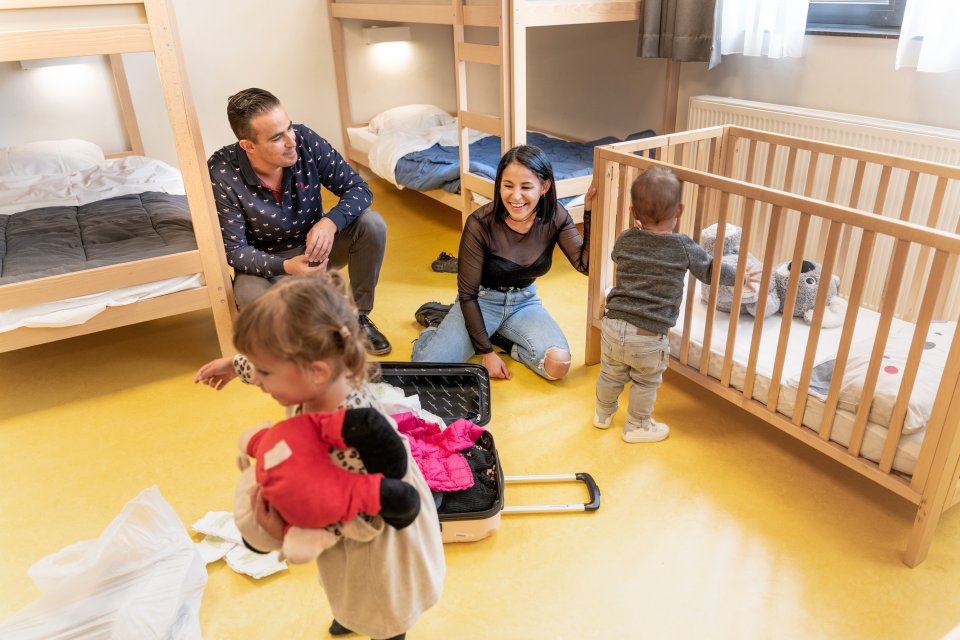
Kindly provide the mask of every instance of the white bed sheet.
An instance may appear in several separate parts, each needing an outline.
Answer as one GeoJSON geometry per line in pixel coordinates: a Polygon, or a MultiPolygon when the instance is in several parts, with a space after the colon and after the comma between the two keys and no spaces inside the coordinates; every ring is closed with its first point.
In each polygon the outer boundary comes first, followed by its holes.
{"type": "MultiPolygon", "coordinates": [[[[0,215],[14,215],[20,212],[47,206],[77,206],[116,196],[155,191],[178,195],[185,193],[181,175],[177,169],[159,160],[138,156],[127,156],[75,171],[53,175],[0,175],[0,215]]],[[[200,274],[194,274],[83,296],[73,297],[54,302],[0,311],[0,333],[26,327],[62,327],[83,324],[109,307],[127,305],[143,300],[201,286],[200,274]]]]}
{"type": "Polygon", "coordinates": [[[347,128],[348,137],[351,147],[365,154],[369,154],[376,142],[379,136],[371,131],[366,125],[361,127],[351,127],[347,128]]]}
{"type": "MultiPolygon", "coordinates": [[[[801,371],[810,327],[802,320],[796,318],[791,323],[777,405],[778,412],[792,417],[797,392],[796,383],[801,371]]],[[[757,365],[753,399],[767,403],[782,315],[778,313],[764,320],[757,365]]],[[[741,314],[738,319],[730,385],[743,391],[754,322],[753,316],[741,314]]],[[[717,379],[721,378],[730,314],[716,310],[711,336],[709,375],[717,379]]],[[[700,301],[700,285],[698,281],[693,306],[690,337],[688,364],[699,369],[706,316],[706,305],[700,301]]],[[[913,474],[924,435],[920,432],[901,436],[893,464],[895,470],[906,475],[913,474]]],[[[887,431],[886,427],[868,421],[861,453],[867,459],[878,462],[882,452],[887,431]]],[[[843,327],[822,329],[814,363],[820,363],[835,356],[843,327]]],[[[844,446],[848,446],[855,419],[855,413],[837,408],[831,439],[844,446]]],[[[824,402],[812,395],[808,397],[802,425],[817,431],[823,422],[824,402]]],[[[879,313],[866,309],[860,309],[856,325],[856,336],[874,335],[879,322],[879,313]]],[[[684,319],[682,308],[677,323],[670,333],[671,354],[679,358],[684,319]]],[[[913,325],[895,318],[893,331],[906,331],[913,325]]]]}

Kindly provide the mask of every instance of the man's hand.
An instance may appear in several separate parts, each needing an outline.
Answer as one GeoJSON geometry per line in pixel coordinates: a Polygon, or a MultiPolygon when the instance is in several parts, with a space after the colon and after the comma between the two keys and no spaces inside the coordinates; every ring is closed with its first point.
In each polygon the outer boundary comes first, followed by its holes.
{"type": "Polygon", "coordinates": [[[211,387],[218,391],[225,387],[230,381],[234,379],[237,375],[233,367],[233,357],[223,357],[209,362],[201,367],[195,377],[195,383],[201,383],[211,387]]]}
{"type": "Polygon", "coordinates": [[[306,249],[305,254],[309,262],[321,263],[327,260],[332,249],[334,238],[338,230],[335,223],[329,217],[324,217],[310,229],[307,235],[306,249]]]}
{"type": "Polygon", "coordinates": [[[285,272],[290,275],[296,275],[300,274],[309,275],[318,275],[326,272],[328,263],[328,259],[324,259],[317,266],[311,266],[309,259],[306,255],[300,255],[290,259],[285,260],[283,266],[285,272]]]}
{"type": "Polygon", "coordinates": [[[491,352],[482,355],[482,364],[487,370],[491,378],[496,379],[510,379],[510,373],[502,359],[495,352],[491,352]]]}

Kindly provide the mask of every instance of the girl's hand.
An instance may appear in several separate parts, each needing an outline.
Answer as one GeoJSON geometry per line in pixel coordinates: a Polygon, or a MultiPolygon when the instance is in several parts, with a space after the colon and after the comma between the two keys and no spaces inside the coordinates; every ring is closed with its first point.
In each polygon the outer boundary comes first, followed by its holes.
{"type": "Polygon", "coordinates": [[[745,288],[752,292],[756,292],[760,279],[762,273],[762,269],[754,267],[747,266],[745,270],[744,279],[744,284],[745,288]]]}
{"type": "Polygon", "coordinates": [[[487,370],[492,379],[510,379],[510,373],[503,361],[496,353],[492,352],[482,355],[482,364],[487,370]]]}
{"type": "Polygon", "coordinates": [[[203,383],[218,391],[225,387],[230,381],[237,377],[237,375],[233,367],[233,357],[223,357],[209,362],[201,367],[195,377],[195,383],[203,383]]]}
{"type": "Polygon", "coordinates": [[[285,523],[278,511],[272,509],[268,503],[262,498],[262,487],[257,485],[256,489],[251,494],[251,508],[255,514],[258,525],[264,529],[269,535],[278,540],[283,540],[284,534],[285,523]]]}

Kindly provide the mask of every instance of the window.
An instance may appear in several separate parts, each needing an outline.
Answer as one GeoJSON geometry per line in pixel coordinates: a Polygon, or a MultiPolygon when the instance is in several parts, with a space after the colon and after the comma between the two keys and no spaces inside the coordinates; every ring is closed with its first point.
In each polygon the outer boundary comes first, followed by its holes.
{"type": "Polygon", "coordinates": [[[850,33],[880,35],[897,35],[901,26],[906,0],[878,0],[866,1],[844,0],[810,0],[807,20],[807,33],[850,33]]]}

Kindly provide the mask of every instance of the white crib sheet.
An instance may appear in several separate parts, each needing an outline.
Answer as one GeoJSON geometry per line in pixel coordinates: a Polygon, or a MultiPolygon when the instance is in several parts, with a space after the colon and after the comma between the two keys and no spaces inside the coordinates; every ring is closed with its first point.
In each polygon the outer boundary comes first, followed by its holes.
{"type": "MultiPolygon", "coordinates": [[[[796,399],[796,386],[801,373],[809,329],[802,319],[795,318],[791,323],[777,405],[779,412],[791,417],[796,399]]],[[[764,320],[757,365],[753,398],[762,403],[767,401],[782,316],[776,314],[764,320]]],[[[754,322],[753,316],[743,314],[738,318],[730,385],[743,391],[754,322]]],[[[730,317],[728,313],[716,311],[711,336],[709,375],[717,379],[721,377],[730,317]]],[[[707,309],[700,299],[700,285],[698,281],[694,302],[690,336],[688,365],[699,368],[707,309]]],[[[907,475],[912,474],[919,455],[923,432],[901,436],[893,464],[894,470],[907,475]]],[[[886,427],[868,421],[861,453],[863,457],[875,462],[879,461],[887,431],[886,427]]],[[[814,362],[819,363],[835,357],[843,327],[822,328],[814,362]]],[[[838,408],[834,420],[831,440],[845,446],[849,444],[856,413],[838,408]]],[[[824,402],[812,395],[808,397],[802,425],[817,431],[823,422],[824,402]]],[[[866,309],[860,309],[856,326],[856,336],[873,336],[879,323],[879,313],[866,309]]],[[[679,358],[684,320],[683,308],[677,323],[670,333],[671,354],[679,358]]],[[[910,323],[895,319],[892,331],[901,332],[913,329],[910,323]]]]}

